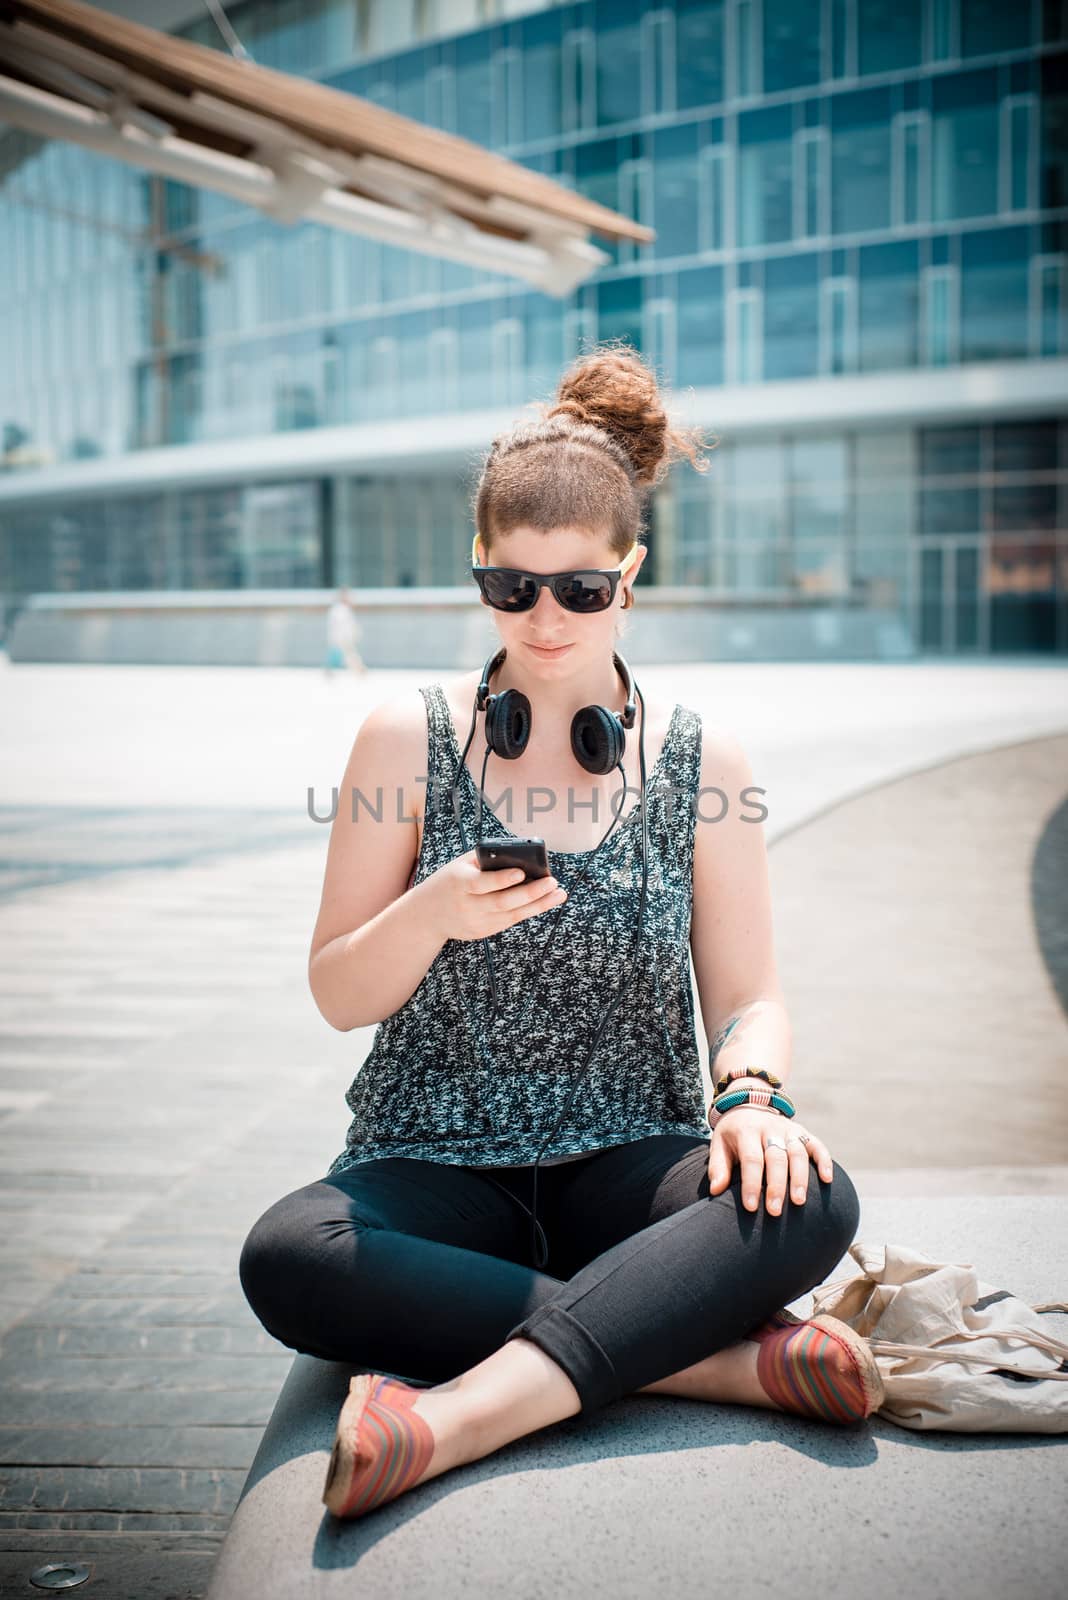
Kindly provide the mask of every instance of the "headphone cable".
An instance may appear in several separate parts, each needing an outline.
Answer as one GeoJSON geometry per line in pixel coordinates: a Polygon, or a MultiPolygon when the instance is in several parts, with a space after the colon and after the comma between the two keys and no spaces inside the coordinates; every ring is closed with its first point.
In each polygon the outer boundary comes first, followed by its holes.
{"type": "MultiPolygon", "coordinates": [[[[533,1264],[539,1271],[548,1260],[548,1244],[544,1230],[537,1218],[537,1180],[540,1161],[587,1072],[605,1029],[623,998],[630,972],[625,970],[618,992],[603,1016],[583,1066],[575,1078],[552,1127],[543,1141],[533,1166],[532,1204],[529,1208],[510,1190],[487,1173],[482,1173],[530,1215],[533,1264]]],[[[639,743],[640,798],[642,837],[642,877],[636,935],[627,963],[627,969],[636,961],[644,929],[648,874],[648,814],[644,736],[646,708],[643,694],[635,681],[635,693],[640,705],[639,743]]],[[[470,727],[450,791],[454,811],[465,853],[469,849],[459,796],[459,781],[476,728],[478,707],[473,705],[470,727]]],[[[493,998],[492,1022],[497,1014],[498,992],[495,972],[487,940],[482,942],[493,998]]],[[[605,834],[593,853],[594,859],[619,819],[628,793],[621,761],[618,765],[624,780],[621,801],[605,834]]],[[[554,926],[545,942],[536,978],[539,982],[548,946],[559,922],[560,905],[554,926]]],[[[487,810],[481,786],[479,792],[479,836],[481,840],[483,813],[487,810]]],[[[483,769],[483,781],[490,748],[488,744],[483,769]]],[[[594,864],[592,858],[586,873],[594,864]]]]}
{"type": "Polygon", "coordinates": [[[616,995],[603,1017],[581,1070],[576,1076],[553,1125],[543,1142],[533,1166],[531,1217],[533,1223],[531,1236],[533,1264],[539,1270],[545,1266],[548,1258],[548,1247],[544,1232],[537,1220],[537,1179],[541,1158],[556,1132],[578,1088],[585,1078],[603,1032],[623,998],[630,973],[627,969],[636,962],[642,937],[646,903],[648,874],[648,815],[644,745],[645,702],[640,690],[635,684],[635,690],[641,705],[641,720],[639,732],[639,758],[642,820],[642,878],[636,936],[616,995]],[[538,1234],[543,1242],[539,1251],[538,1234]]]}

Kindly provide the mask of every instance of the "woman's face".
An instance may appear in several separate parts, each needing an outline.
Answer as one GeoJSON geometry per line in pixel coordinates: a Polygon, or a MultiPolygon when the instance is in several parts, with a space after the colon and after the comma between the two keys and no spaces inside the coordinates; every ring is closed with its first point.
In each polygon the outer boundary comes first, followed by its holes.
{"type": "MultiPolygon", "coordinates": [[[[618,619],[627,588],[632,585],[647,551],[640,546],[635,559],[618,585],[612,604],[604,611],[584,615],[570,612],[559,604],[549,588],[541,587],[535,607],[521,613],[492,612],[497,629],[511,659],[523,662],[525,668],[547,678],[567,678],[601,662],[615,647],[618,619]]],[[[486,565],[515,567],[540,574],[553,574],[569,570],[618,568],[621,558],[613,551],[605,535],[578,528],[557,528],[548,533],[521,527],[495,539],[488,553],[480,541],[478,559],[486,565]]]]}

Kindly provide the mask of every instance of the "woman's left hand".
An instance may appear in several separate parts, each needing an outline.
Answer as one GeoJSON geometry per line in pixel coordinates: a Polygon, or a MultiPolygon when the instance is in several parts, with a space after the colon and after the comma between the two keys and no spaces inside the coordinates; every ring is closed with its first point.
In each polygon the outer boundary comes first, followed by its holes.
{"type": "Polygon", "coordinates": [[[719,1119],[712,1131],[709,1165],[710,1195],[718,1194],[729,1184],[734,1160],[740,1163],[744,1208],[757,1210],[762,1177],[767,1177],[766,1205],[770,1214],[779,1215],[789,1186],[791,1200],[802,1205],[808,1193],[810,1156],[816,1164],[821,1180],[831,1181],[834,1166],[825,1143],[810,1134],[805,1144],[800,1137],[809,1133],[805,1127],[775,1111],[739,1106],[719,1119]],[[774,1134],[788,1145],[785,1150],[774,1143],[769,1149],[765,1141],[774,1134]]]}

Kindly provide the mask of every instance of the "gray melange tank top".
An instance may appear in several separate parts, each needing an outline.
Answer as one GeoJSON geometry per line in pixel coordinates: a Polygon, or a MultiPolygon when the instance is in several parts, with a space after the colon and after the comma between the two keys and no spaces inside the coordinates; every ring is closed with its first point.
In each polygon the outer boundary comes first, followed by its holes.
{"type": "MultiPolygon", "coordinates": [[[[451,1164],[493,1166],[533,1164],[585,1060],[603,1015],[625,974],[626,994],[602,1035],[588,1070],[543,1157],[542,1164],[665,1132],[708,1139],[689,967],[693,848],[701,763],[701,718],[677,703],[661,754],[647,775],[649,875],[641,950],[632,958],[641,891],[641,816],[635,796],[599,853],[549,851],[550,868],[570,897],[560,906],[507,928],[490,942],[501,1002],[491,1025],[489,980],[479,941],[448,940],[407,1002],[377,1026],[371,1050],[345,1096],[353,1115],[344,1150],[329,1167],[328,1177],[371,1159],[399,1155],[451,1164]],[[557,918],[561,921],[538,977],[541,952],[557,918]]],[[[470,848],[478,833],[479,788],[466,763],[461,768],[453,802],[448,795],[461,753],[444,693],[437,683],[421,687],[428,714],[427,800],[416,884],[465,850],[452,806],[461,808],[470,848]]],[[[507,764],[490,757],[486,797],[508,789],[507,764]]],[[[486,806],[482,833],[517,834],[486,806]]],[[[602,836],[620,798],[617,772],[608,807],[598,818],[602,836]]]]}

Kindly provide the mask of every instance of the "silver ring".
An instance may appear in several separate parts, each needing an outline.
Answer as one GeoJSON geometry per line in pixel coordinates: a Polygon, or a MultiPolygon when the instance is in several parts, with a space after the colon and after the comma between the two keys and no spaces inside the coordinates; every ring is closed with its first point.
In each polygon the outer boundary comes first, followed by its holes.
{"type": "Polygon", "coordinates": [[[785,1142],[778,1135],[773,1135],[768,1137],[765,1143],[765,1148],[780,1148],[785,1152],[787,1147],[785,1142]]]}

